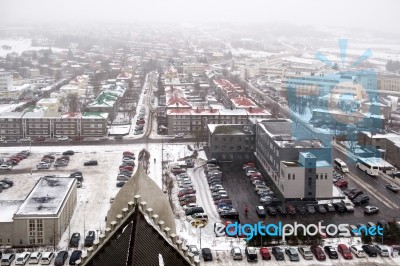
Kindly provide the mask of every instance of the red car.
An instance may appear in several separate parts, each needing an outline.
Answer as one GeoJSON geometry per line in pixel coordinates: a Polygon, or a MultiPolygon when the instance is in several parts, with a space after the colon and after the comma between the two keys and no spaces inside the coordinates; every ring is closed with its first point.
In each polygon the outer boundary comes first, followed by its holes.
{"type": "Polygon", "coordinates": [[[45,137],[41,136],[36,136],[38,137],[33,137],[32,140],[35,141],[45,141],[45,137]]]}
{"type": "Polygon", "coordinates": [[[249,178],[255,178],[256,177],[262,179],[263,178],[261,174],[259,173],[254,173],[250,175],[249,178]]]}
{"type": "Polygon", "coordinates": [[[326,256],[325,253],[324,253],[322,248],[316,245],[314,245],[310,247],[311,252],[313,253],[317,260],[321,261],[325,261],[326,260],[326,256]]]}
{"type": "Polygon", "coordinates": [[[260,249],[260,253],[263,260],[271,260],[271,255],[267,247],[261,247],[260,249]]]}
{"type": "Polygon", "coordinates": [[[350,260],[353,259],[352,253],[351,252],[349,248],[344,244],[339,244],[338,247],[338,252],[342,255],[344,259],[350,260]]]}
{"type": "Polygon", "coordinates": [[[339,180],[335,182],[335,185],[339,188],[347,188],[348,184],[348,181],[347,181],[343,179],[339,179],[339,180]]]}
{"type": "Polygon", "coordinates": [[[141,125],[145,124],[145,121],[143,120],[138,120],[136,123],[136,125],[141,125]]]}
{"type": "Polygon", "coordinates": [[[192,188],[190,189],[185,189],[181,191],[178,193],[178,197],[181,197],[187,194],[192,194],[196,193],[196,190],[192,188]]]}
{"type": "Polygon", "coordinates": [[[249,167],[255,167],[255,163],[249,162],[243,165],[243,170],[244,170],[249,167]]]}

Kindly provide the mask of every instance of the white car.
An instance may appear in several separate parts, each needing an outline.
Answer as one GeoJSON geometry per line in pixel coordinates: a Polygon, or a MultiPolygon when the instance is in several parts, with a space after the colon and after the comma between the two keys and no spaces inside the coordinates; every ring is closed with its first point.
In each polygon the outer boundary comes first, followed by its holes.
{"type": "Polygon", "coordinates": [[[50,264],[54,258],[55,256],[54,252],[44,252],[42,255],[40,262],[41,265],[50,265],[50,264]]]}
{"type": "Polygon", "coordinates": [[[12,168],[12,166],[7,164],[3,164],[1,165],[0,166],[0,170],[11,170],[12,168]]]}
{"type": "Polygon", "coordinates": [[[134,160],[133,159],[128,157],[124,157],[122,160],[122,162],[134,162],[134,160]]]}
{"type": "Polygon", "coordinates": [[[263,196],[265,197],[261,197],[260,200],[261,203],[270,203],[272,200],[272,198],[268,196],[263,196]]]}
{"type": "Polygon", "coordinates": [[[30,264],[38,264],[40,261],[42,257],[42,253],[40,252],[33,252],[30,257],[29,260],[28,264],[29,263],[30,264]]]}
{"type": "Polygon", "coordinates": [[[20,142],[30,142],[31,140],[31,138],[27,137],[28,138],[24,138],[20,139],[20,142]]]}
{"type": "Polygon", "coordinates": [[[67,141],[70,139],[67,137],[61,137],[56,140],[60,141],[67,141]]]}
{"type": "Polygon", "coordinates": [[[359,258],[361,258],[366,257],[366,253],[364,251],[361,247],[361,246],[352,245],[350,248],[351,252],[359,258]]]}
{"type": "Polygon", "coordinates": [[[378,249],[378,251],[381,257],[389,257],[390,253],[389,252],[389,247],[384,245],[380,245],[378,244],[374,246],[378,249]]]}
{"type": "Polygon", "coordinates": [[[30,257],[30,253],[28,252],[24,252],[20,254],[19,254],[16,259],[15,261],[15,265],[25,265],[27,261],[28,261],[30,257]]]}

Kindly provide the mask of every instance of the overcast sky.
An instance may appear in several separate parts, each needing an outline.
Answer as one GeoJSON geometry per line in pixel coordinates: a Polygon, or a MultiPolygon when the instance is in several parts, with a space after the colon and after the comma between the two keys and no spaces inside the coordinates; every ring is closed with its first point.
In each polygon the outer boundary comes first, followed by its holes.
{"type": "Polygon", "coordinates": [[[141,1],[133,0],[0,0],[0,26],[10,23],[29,23],[33,21],[60,22],[70,22],[74,23],[104,21],[151,21],[158,20],[180,22],[213,22],[220,21],[245,22],[269,22],[273,21],[302,24],[347,26],[361,28],[384,29],[391,30],[400,25],[400,17],[398,13],[400,9],[400,1],[396,0],[276,0],[200,0],[196,1],[190,0],[145,0],[141,1]]]}

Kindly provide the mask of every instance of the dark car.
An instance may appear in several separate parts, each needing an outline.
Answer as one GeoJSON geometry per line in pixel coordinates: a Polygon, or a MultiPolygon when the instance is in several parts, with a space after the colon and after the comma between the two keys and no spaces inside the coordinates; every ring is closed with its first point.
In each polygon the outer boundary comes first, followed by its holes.
{"type": "Polygon", "coordinates": [[[322,248],[316,245],[312,245],[310,248],[311,252],[313,253],[317,260],[321,261],[325,261],[326,259],[325,253],[323,252],[322,248]]]}
{"type": "Polygon", "coordinates": [[[126,182],[127,181],[121,181],[116,183],[116,187],[120,187],[119,188],[124,186],[126,182]]]}
{"type": "Polygon", "coordinates": [[[80,259],[82,255],[82,251],[80,250],[74,250],[71,255],[70,257],[69,264],[70,265],[75,265],[77,260],[81,260],[80,259]]]}
{"type": "Polygon", "coordinates": [[[323,205],[325,209],[329,212],[335,212],[336,210],[333,204],[329,203],[323,205]]]}
{"type": "Polygon", "coordinates": [[[284,207],[280,206],[278,206],[277,208],[276,206],[276,211],[281,215],[287,215],[287,213],[284,207]]]}
{"type": "Polygon", "coordinates": [[[203,256],[204,261],[212,261],[213,259],[212,253],[210,248],[203,248],[201,252],[202,254],[202,258],[203,256]]]}
{"type": "Polygon", "coordinates": [[[326,246],[325,245],[324,250],[330,259],[338,259],[338,254],[336,250],[331,246],[326,246]]]}
{"type": "Polygon", "coordinates": [[[246,258],[247,256],[247,261],[250,262],[257,262],[258,260],[258,258],[256,250],[254,247],[246,247],[245,252],[246,258]]]}
{"type": "Polygon", "coordinates": [[[84,166],[89,166],[98,165],[98,161],[96,160],[88,160],[90,161],[85,161],[84,164],[84,166]]]}
{"type": "Polygon", "coordinates": [[[62,155],[74,155],[74,151],[72,150],[68,150],[64,152],[63,151],[62,155]]]}
{"type": "Polygon", "coordinates": [[[201,207],[191,207],[193,208],[189,208],[185,210],[185,214],[186,216],[191,215],[197,213],[204,213],[204,209],[201,207]]]}
{"type": "Polygon", "coordinates": [[[278,247],[272,247],[272,253],[274,256],[276,260],[284,260],[284,253],[282,248],[278,247]]]}
{"type": "Polygon", "coordinates": [[[327,211],[323,205],[317,205],[315,206],[317,211],[319,212],[317,213],[324,214],[327,212],[327,211]]]}
{"type": "Polygon", "coordinates": [[[306,210],[303,206],[299,205],[297,207],[296,205],[296,210],[299,214],[303,215],[306,214],[306,210]]]}
{"type": "Polygon", "coordinates": [[[70,240],[70,246],[73,247],[78,247],[79,245],[80,237],[80,233],[73,233],[70,240]]]}
{"type": "Polygon", "coordinates": [[[271,216],[275,216],[277,213],[276,209],[273,207],[272,206],[268,206],[266,209],[267,213],[271,216]]]}
{"type": "Polygon", "coordinates": [[[295,215],[296,213],[296,208],[292,205],[288,204],[290,205],[287,205],[285,209],[288,214],[295,215]]]}
{"type": "Polygon", "coordinates": [[[66,260],[67,260],[68,256],[68,252],[66,251],[59,251],[54,261],[54,265],[56,266],[60,266],[64,265],[66,260]]]}
{"type": "Polygon", "coordinates": [[[353,203],[357,205],[360,205],[369,203],[370,198],[369,197],[368,195],[363,194],[361,195],[360,195],[357,197],[353,199],[353,203]]]}
{"type": "Polygon", "coordinates": [[[357,197],[362,194],[363,194],[363,191],[359,189],[357,189],[355,190],[350,193],[349,192],[348,198],[351,200],[355,199],[357,197]]]}
{"type": "Polygon", "coordinates": [[[362,245],[362,248],[366,254],[370,257],[377,257],[377,256],[379,252],[377,248],[372,245],[362,245]]]}
{"type": "Polygon", "coordinates": [[[307,205],[306,208],[307,212],[311,214],[314,214],[316,211],[314,206],[312,205],[307,205]]]}
{"type": "Polygon", "coordinates": [[[262,206],[256,206],[256,212],[259,217],[265,217],[266,215],[266,211],[264,207],[262,206]]]}
{"type": "Polygon", "coordinates": [[[223,212],[219,215],[223,218],[234,219],[238,219],[239,215],[239,213],[235,210],[230,210],[228,211],[223,212]]]}
{"type": "Polygon", "coordinates": [[[341,203],[337,202],[339,203],[334,203],[332,204],[337,212],[345,212],[346,210],[345,206],[341,203]]]}
{"type": "Polygon", "coordinates": [[[89,231],[86,237],[85,238],[84,243],[85,247],[89,247],[92,246],[95,240],[95,232],[93,231],[89,231]]]}

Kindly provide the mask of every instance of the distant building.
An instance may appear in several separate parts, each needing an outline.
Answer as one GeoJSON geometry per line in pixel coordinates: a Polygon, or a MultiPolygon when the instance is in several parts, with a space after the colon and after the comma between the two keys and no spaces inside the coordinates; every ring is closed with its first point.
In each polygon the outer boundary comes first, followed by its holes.
{"type": "Polygon", "coordinates": [[[378,90],[389,91],[396,92],[400,92],[400,75],[388,75],[384,74],[378,76],[378,90]]]}
{"type": "Polygon", "coordinates": [[[59,100],[56,98],[44,98],[40,100],[36,103],[36,105],[46,107],[49,112],[58,112],[59,108],[59,100]]]}
{"type": "Polygon", "coordinates": [[[67,177],[43,177],[38,180],[35,186],[24,201],[0,201],[1,214],[0,223],[0,246],[11,246],[15,247],[36,246],[49,246],[58,245],[60,239],[62,235],[67,228],[75,208],[77,202],[76,179],[67,177]]]}

